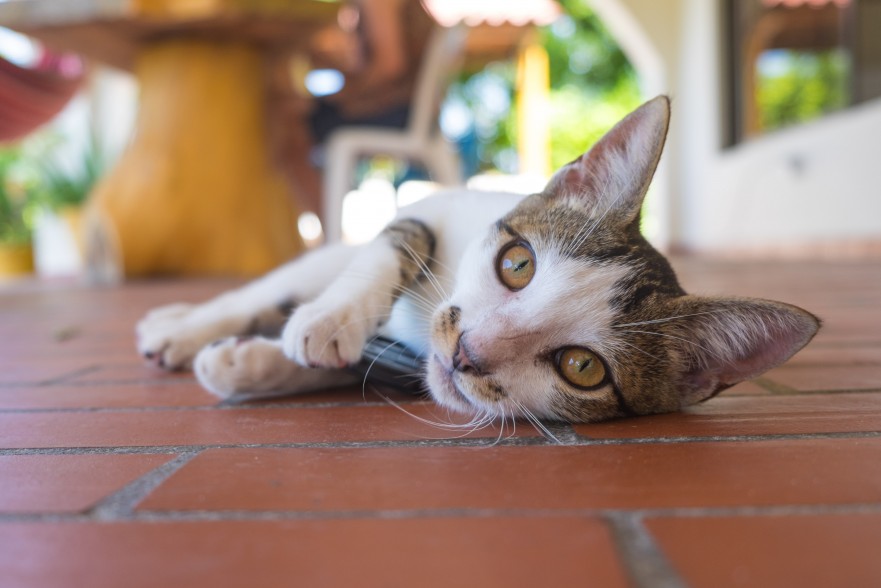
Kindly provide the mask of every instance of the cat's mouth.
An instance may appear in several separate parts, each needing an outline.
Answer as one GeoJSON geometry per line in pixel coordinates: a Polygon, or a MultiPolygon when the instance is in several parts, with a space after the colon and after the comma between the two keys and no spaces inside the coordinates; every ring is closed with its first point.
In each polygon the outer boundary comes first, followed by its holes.
{"type": "Polygon", "coordinates": [[[469,411],[475,409],[475,402],[455,383],[455,372],[445,367],[443,361],[436,355],[432,355],[429,360],[427,370],[429,388],[436,401],[445,406],[462,411],[469,411]]]}

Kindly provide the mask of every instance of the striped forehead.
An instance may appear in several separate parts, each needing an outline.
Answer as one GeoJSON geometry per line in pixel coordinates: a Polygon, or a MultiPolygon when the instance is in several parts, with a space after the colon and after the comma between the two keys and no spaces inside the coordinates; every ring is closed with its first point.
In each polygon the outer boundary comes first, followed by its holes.
{"type": "Polygon", "coordinates": [[[540,241],[557,249],[561,254],[571,257],[604,260],[622,256],[631,250],[633,234],[626,228],[605,223],[603,218],[594,218],[581,210],[564,206],[549,206],[520,206],[507,216],[497,222],[495,227],[498,238],[512,240],[521,239],[534,245],[540,241]]]}

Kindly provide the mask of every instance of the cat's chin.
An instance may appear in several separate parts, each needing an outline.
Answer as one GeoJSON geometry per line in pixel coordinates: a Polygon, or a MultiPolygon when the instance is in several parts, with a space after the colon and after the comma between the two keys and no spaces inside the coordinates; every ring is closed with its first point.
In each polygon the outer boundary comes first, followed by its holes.
{"type": "Polygon", "coordinates": [[[457,412],[473,414],[475,410],[475,406],[465,393],[455,385],[452,374],[446,369],[436,357],[432,355],[427,362],[426,375],[426,381],[431,395],[438,404],[457,412]]]}

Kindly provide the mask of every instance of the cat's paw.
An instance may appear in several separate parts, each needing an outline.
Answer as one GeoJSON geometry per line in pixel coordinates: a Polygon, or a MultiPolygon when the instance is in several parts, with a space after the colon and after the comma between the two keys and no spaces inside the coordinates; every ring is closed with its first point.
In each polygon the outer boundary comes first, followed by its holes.
{"type": "Polygon", "coordinates": [[[137,349],[142,356],[163,369],[174,370],[186,369],[190,367],[193,359],[199,350],[207,344],[221,337],[241,332],[243,319],[227,316],[215,309],[183,304],[175,304],[150,311],[136,326],[137,349]]]}
{"type": "Polygon", "coordinates": [[[285,355],[301,365],[310,367],[341,368],[356,364],[360,359],[367,339],[375,333],[380,318],[369,301],[359,300],[355,302],[336,304],[328,304],[318,301],[301,306],[287,323],[282,333],[282,346],[285,355]]]}
{"type": "Polygon", "coordinates": [[[279,396],[351,383],[357,380],[352,374],[337,370],[309,369],[291,361],[283,354],[280,341],[256,337],[228,337],[205,347],[199,352],[194,361],[194,370],[198,380],[207,390],[222,399],[244,400],[279,396]]]}
{"type": "Polygon", "coordinates": [[[283,355],[279,342],[259,337],[243,337],[239,336],[219,340],[205,347],[197,354],[193,364],[198,381],[208,390],[220,398],[224,399],[234,396],[257,397],[295,391],[297,372],[305,369],[289,360],[283,355]]]}

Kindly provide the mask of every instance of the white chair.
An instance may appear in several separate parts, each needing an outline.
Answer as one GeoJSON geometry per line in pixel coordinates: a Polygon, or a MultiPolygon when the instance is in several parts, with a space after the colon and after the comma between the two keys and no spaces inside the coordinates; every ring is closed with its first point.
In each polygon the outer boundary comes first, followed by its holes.
{"type": "Polygon", "coordinates": [[[464,24],[448,28],[438,27],[433,31],[418,75],[407,126],[401,130],[379,127],[352,127],[338,129],[327,139],[323,177],[324,232],[327,243],[339,242],[342,237],[342,207],[344,197],[353,187],[355,169],[362,156],[385,155],[420,162],[425,166],[434,181],[453,186],[463,183],[461,163],[456,152],[440,132],[438,121],[440,106],[449,83],[459,64],[467,32],[464,24]]]}

